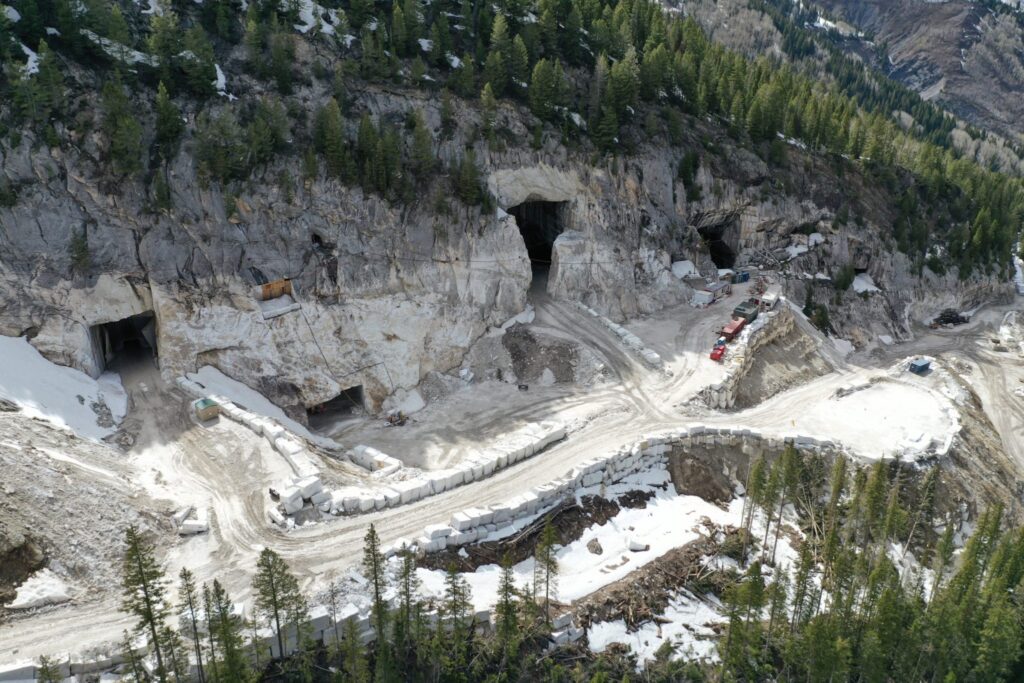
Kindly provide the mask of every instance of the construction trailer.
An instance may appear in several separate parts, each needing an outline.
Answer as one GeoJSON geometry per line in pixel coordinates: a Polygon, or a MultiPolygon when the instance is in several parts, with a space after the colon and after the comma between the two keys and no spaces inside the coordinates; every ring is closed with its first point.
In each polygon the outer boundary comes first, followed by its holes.
{"type": "Polygon", "coordinates": [[[923,358],[919,358],[912,361],[909,366],[909,370],[913,373],[920,375],[926,374],[930,369],[930,361],[923,358]]]}
{"type": "Polygon", "coordinates": [[[208,397],[199,399],[193,402],[193,409],[196,416],[200,421],[205,422],[216,418],[220,413],[220,404],[208,397]]]}
{"type": "Polygon", "coordinates": [[[731,295],[732,291],[731,283],[723,281],[713,283],[708,284],[704,290],[712,294],[714,300],[716,301],[731,295]]]}
{"type": "Polygon", "coordinates": [[[293,290],[292,283],[290,278],[284,278],[255,286],[255,299],[262,301],[269,301],[287,295],[293,295],[293,290]]]}
{"type": "Polygon", "coordinates": [[[732,314],[734,318],[742,318],[748,323],[752,322],[757,318],[759,311],[759,305],[756,301],[748,300],[735,307],[732,314]]]}
{"type": "Polygon", "coordinates": [[[747,321],[743,318],[739,318],[731,321],[722,328],[721,335],[723,337],[728,341],[733,341],[738,336],[745,326],[747,321]]]}
{"type": "Polygon", "coordinates": [[[704,290],[698,290],[693,293],[691,301],[691,305],[702,308],[714,302],[715,298],[711,292],[704,290]]]}

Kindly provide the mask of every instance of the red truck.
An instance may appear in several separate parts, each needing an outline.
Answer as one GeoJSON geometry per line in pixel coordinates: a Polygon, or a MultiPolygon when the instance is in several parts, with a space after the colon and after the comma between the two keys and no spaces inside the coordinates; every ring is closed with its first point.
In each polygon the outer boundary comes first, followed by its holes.
{"type": "Polygon", "coordinates": [[[710,352],[710,359],[714,361],[721,362],[725,354],[726,350],[726,346],[717,346],[710,352]]]}
{"type": "Polygon", "coordinates": [[[739,318],[731,321],[723,327],[721,333],[728,341],[732,341],[743,329],[747,321],[743,318],[739,318]]]}

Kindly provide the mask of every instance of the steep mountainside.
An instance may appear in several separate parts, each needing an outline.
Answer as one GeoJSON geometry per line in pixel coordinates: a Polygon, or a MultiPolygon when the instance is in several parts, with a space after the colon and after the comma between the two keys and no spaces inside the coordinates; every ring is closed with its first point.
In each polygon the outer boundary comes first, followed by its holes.
{"type": "Polygon", "coordinates": [[[0,145],[0,333],[26,336],[49,357],[97,375],[125,346],[151,347],[168,379],[210,364],[264,392],[302,420],[307,409],[358,388],[370,411],[389,406],[430,372],[457,369],[476,338],[524,309],[532,283],[620,319],[690,298],[690,287],[670,274],[672,260],[691,259],[710,275],[716,266],[788,264],[790,296],[828,310],[818,320],[841,333],[910,335],[909,323],[945,306],[969,306],[1004,291],[1022,196],[1015,181],[983,171],[824,84],[711,44],[697,25],[639,0],[483,7],[467,3],[323,6],[309,1],[240,5],[230,0],[165,5],[73,5],[64,0],[20,0],[9,10],[0,43],[7,66],[0,111],[8,129],[0,145]],[[881,289],[876,295],[843,296],[854,272],[870,274],[881,289]],[[291,294],[264,301],[263,284],[288,277],[291,294]]]}
{"type": "Polygon", "coordinates": [[[951,1],[938,3],[921,0],[818,0],[815,4],[866,33],[888,58],[888,64],[881,65],[894,77],[968,121],[1014,139],[1024,133],[1024,100],[1020,95],[1024,86],[1024,32],[1020,10],[1011,9],[1012,3],[951,1]]]}

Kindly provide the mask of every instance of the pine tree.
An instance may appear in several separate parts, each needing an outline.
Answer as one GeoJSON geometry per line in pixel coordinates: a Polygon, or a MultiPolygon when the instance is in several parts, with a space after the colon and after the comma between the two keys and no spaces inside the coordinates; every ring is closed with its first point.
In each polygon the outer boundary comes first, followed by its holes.
{"type": "Polygon", "coordinates": [[[295,56],[294,40],[291,34],[286,29],[271,32],[270,43],[271,69],[278,91],[284,94],[290,94],[292,85],[292,66],[295,56]]]}
{"type": "Polygon", "coordinates": [[[608,106],[602,108],[601,116],[593,130],[594,141],[598,148],[606,152],[613,150],[617,142],[617,138],[619,131],[619,125],[617,117],[613,108],[608,106]]]}
{"type": "MultiPolygon", "coordinates": [[[[591,130],[597,128],[599,118],[603,116],[602,105],[604,98],[604,91],[608,77],[609,68],[606,56],[602,53],[598,57],[589,83],[587,115],[591,130]]],[[[616,136],[618,131],[616,127],[616,136]]]]}
{"type": "Polygon", "coordinates": [[[142,169],[142,128],[132,111],[130,104],[119,79],[115,77],[104,85],[102,92],[103,128],[108,140],[108,155],[114,172],[123,175],[130,175],[142,169]]]}
{"type": "Polygon", "coordinates": [[[534,588],[535,598],[543,597],[543,612],[545,623],[551,624],[550,604],[557,594],[557,579],[559,568],[555,550],[556,540],[554,528],[549,519],[545,524],[535,550],[534,588]]]}
{"type": "Polygon", "coordinates": [[[325,157],[328,173],[336,177],[342,177],[347,163],[348,151],[347,143],[344,132],[341,112],[337,102],[334,98],[330,98],[318,114],[317,121],[317,147],[325,157]]]}
{"type": "Polygon", "coordinates": [[[433,139],[420,111],[416,111],[414,115],[414,124],[411,154],[413,172],[420,178],[425,178],[432,172],[435,162],[435,158],[433,150],[433,139]]]}
{"type": "Polygon", "coordinates": [[[625,56],[611,67],[608,80],[606,102],[613,107],[621,121],[636,104],[640,85],[639,67],[637,61],[636,50],[632,47],[628,47],[625,56]]]}
{"type": "Polygon", "coordinates": [[[36,670],[36,675],[35,680],[39,683],[62,683],[63,677],[60,672],[59,666],[56,661],[44,655],[40,657],[36,670]]]}
{"type": "Polygon", "coordinates": [[[499,53],[506,56],[510,53],[511,41],[507,20],[505,16],[499,13],[494,19],[491,29],[490,42],[490,48],[492,53],[499,53]]]}
{"type": "Polygon", "coordinates": [[[128,671],[128,679],[134,683],[143,683],[150,680],[142,666],[139,655],[136,652],[132,644],[132,640],[129,633],[126,629],[123,633],[121,644],[121,653],[128,671]]]}
{"type": "Polygon", "coordinates": [[[495,628],[497,641],[504,663],[516,662],[520,638],[519,611],[511,558],[506,554],[502,559],[501,565],[502,569],[498,589],[498,599],[495,609],[495,628]]]}
{"type": "Polygon", "coordinates": [[[450,138],[455,128],[455,111],[450,92],[447,90],[442,90],[441,97],[441,105],[440,112],[442,131],[442,137],[450,138]]]}
{"type": "MultiPolygon", "coordinates": [[[[243,621],[233,610],[233,604],[225,589],[218,581],[214,580],[209,596],[208,626],[212,640],[216,645],[216,651],[220,653],[220,660],[213,672],[215,681],[227,681],[231,683],[246,683],[250,674],[249,666],[244,650],[243,621]]],[[[204,584],[204,605],[207,600],[206,586],[204,584]]],[[[257,608],[260,608],[260,597],[257,593],[257,608]]],[[[214,649],[211,645],[211,662],[214,649]]]]}
{"type": "Polygon", "coordinates": [[[392,46],[397,56],[402,57],[407,56],[410,52],[409,42],[407,37],[405,16],[400,4],[395,2],[392,9],[391,30],[392,46]]]}
{"type": "Polygon", "coordinates": [[[475,95],[476,85],[476,78],[473,57],[468,51],[459,59],[458,64],[449,80],[450,87],[463,98],[469,98],[475,95]]]}
{"type": "Polygon", "coordinates": [[[181,32],[177,15],[172,11],[167,9],[161,13],[154,13],[150,15],[150,34],[147,42],[148,52],[158,60],[159,65],[157,70],[159,79],[166,83],[171,83],[173,78],[172,66],[175,59],[182,51],[181,32]]]}
{"type": "Polygon", "coordinates": [[[162,683],[168,680],[169,674],[167,657],[170,653],[165,651],[165,642],[162,636],[166,627],[167,613],[166,597],[167,581],[163,570],[157,562],[153,544],[145,539],[134,526],[129,526],[125,533],[126,548],[122,566],[122,609],[137,618],[136,630],[147,635],[150,648],[156,662],[154,676],[162,683]]]}
{"type": "Polygon", "coordinates": [[[213,593],[205,582],[202,587],[201,593],[209,653],[207,661],[210,669],[210,680],[215,682],[221,680],[219,674],[219,668],[217,664],[218,658],[218,652],[216,646],[215,631],[216,617],[213,604],[213,593]]]}
{"type": "Polygon", "coordinates": [[[156,99],[154,108],[156,116],[155,129],[155,138],[160,155],[166,160],[171,159],[174,155],[177,143],[184,129],[184,124],[179,110],[171,101],[164,83],[160,82],[158,86],[156,99]]]}
{"type": "Polygon", "coordinates": [[[253,581],[256,607],[274,633],[277,641],[279,657],[285,657],[289,652],[285,649],[286,627],[296,627],[296,644],[302,641],[299,629],[308,618],[306,602],[299,588],[298,582],[282,558],[271,549],[265,548],[259,556],[253,581]]]}
{"type": "Polygon", "coordinates": [[[199,25],[194,25],[184,35],[184,51],[186,55],[181,61],[181,66],[186,78],[186,82],[190,90],[197,95],[203,97],[214,94],[214,86],[217,77],[214,62],[214,52],[204,30],[199,25]]]}
{"type": "Polygon", "coordinates": [[[198,615],[200,607],[199,602],[200,598],[195,584],[194,575],[186,568],[182,568],[179,574],[178,605],[178,611],[181,616],[181,632],[183,636],[191,640],[197,668],[197,672],[200,683],[205,683],[205,673],[203,665],[203,650],[201,646],[199,620],[198,615]]]}
{"type": "Polygon", "coordinates": [[[419,603],[418,592],[420,583],[416,573],[416,562],[415,557],[411,551],[403,545],[399,553],[401,564],[398,586],[398,596],[399,606],[395,615],[394,634],[395,651],[400,661],[411,662],[414,658],[417,647],[414,622],[419,603]]]}
{"type": "Polygon", "coordinates": [[[353,683],[369,683],[371,678],[367,662],[360,641],[360,636],[354,619],[348,619],[345,626],[345,635],[342,645],[342,666],[347,676],[347,680],[353,683]]]}
{"type": "Polygon", "coordinates": [[[559,94],[562,85],[559,80],[555,65],[546,59],[541,59],[535,65],[529,87],[529,100],[531,111],[539,118],[543,120],[551,120],[555,115],[557,107],[561,104],[559,94]]]}
{"type": "Polygon", "coordinates": [[[443,678],[450,680],[468,680],[466,673],[468,668],[470,641],[472,634],[472,599],[468,583],[458,572],[454,565],[449,565],[445,578],[445,590],[443,600],[443,618],[438,623],[437,639],[441,654],[443,678]]]}
{"type": "Polygon", "coordinates": [[[473,151],[470,147],[465,153],[459,164],[455,179],[455,193],[466,205],[477,205],[481,199],[479,173],[473,151]]]}
{"type": "Polygon", "coordinates": [[[497,102],[489,82],[484,87],[481,96],[482,120],[485,134],[490,140],[493,136],[497,108],[497,102]]]}
{"type": "Polygon", "coordinates": [[[509,69],[511,87],[510,91],[521,96],[530,77],[529,62],[529,55],[525,43],[520,35],[516,35],[513,41],[509,55],[509,61],[508,65],[509,69]]]}
{"type": "Polygon", "coordinates": [[[387,632],[386,628],[388,611],[384,595],[387,588],[387,582],[384,569],[384,558],[380,548],[380,540],[374,525],[371,524],[364,537],[364,543],[362,567],[363,575],[370,585],[372,602],[372,613],[374,625],[378,638],[383,639],[387,632]]]}
{"type": "Polygon", "coordinates": [[[484,81],[491,84],[495,96],[500,97],[504,95],[507,87],[507,69],[505,57],[501,51],[491,51],[488,55],[485,62],[482,75],[484,81]]]}

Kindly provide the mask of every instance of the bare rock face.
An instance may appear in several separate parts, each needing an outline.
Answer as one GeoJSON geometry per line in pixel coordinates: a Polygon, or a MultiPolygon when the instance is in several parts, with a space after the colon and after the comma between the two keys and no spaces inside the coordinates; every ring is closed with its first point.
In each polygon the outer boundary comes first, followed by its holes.
{"type": "MultiPolygon", "coordinates": [[[[110,326],[139,315],[154,320],[147,333],[167,380],[209,364],[266,395],[301,420],[306,408],[333,398],[346,388],[362,387],[367,410],[378,411],[388,397],[464,365],[485,374],[488,356],[506,358],[500,343],[478,345],[486,332],[525,310],[532,287],[546,279],[546,296],[585,304],[618,321],[689,300],[693,290],[670,272],[673,260],[690,260],[708,277],[719,267],[789,264],[786,293],[797,301],[805,292],[804,280],[849,264],[870,274],[882,292],[832,315],[833,325],[840,332],[869,319],[899,335],[909,332],[909,320],[936,306],[947,307],[1001,292],[996,279],[959,282],[954,275],[918,277],[908,260],[886,243],[893,203],[857,186],[857,177],[837,179],[829,164],[794,147],[785,182],[756,155],[719,138],[715,153],[704,154],[691,189],[677,176],[679,149],[644,145],[630,158],[592,160],[549,141],[543,149],[489,150],[484,142],[472,142],[496,211],[453,202],[446,179],[428,184],[418,201],[400,205],[322,177],[286,192],[277,180],[296,161],[287,157],[261,171],[233,198],[198,177],[186,143],[168,171],[173,211],[153,212],[140,181],[112,183],[98,172],[87,152],[50,152],[26,134],[17,149],[0,146],[0,167],[19,192],[15,206],[0,209],[0,334],[26,335],[47,358],[97,375],[111,359],[110,326]],[[262,301],[256,285],[288,277],[292,298],[262,301]],[[838,207],[860,194],[857,225],[836,225],[838,207]],[[806,252],[791,261],[793,244],[807,245],[806,252]],[[812,231],[822,238],[810,246],[812,231]]],[[[441,126],[437,102],[422,94],[369,89],[360,103],[374,116],[404,116],[411,103],[421,107],[429,127],[441,126]]],[[[461,156],[478,121],[472,109],[460,113],[459,131],[439,144],[439,156],[449,164],[461,156]]],[[[498,119],[512,135],[528,136],[523,115],[504,105],[498,119]]]]}

